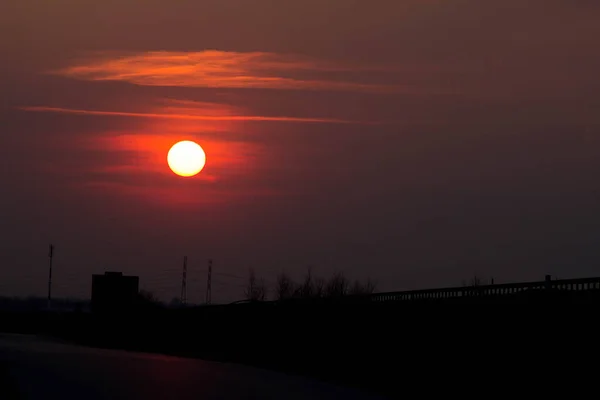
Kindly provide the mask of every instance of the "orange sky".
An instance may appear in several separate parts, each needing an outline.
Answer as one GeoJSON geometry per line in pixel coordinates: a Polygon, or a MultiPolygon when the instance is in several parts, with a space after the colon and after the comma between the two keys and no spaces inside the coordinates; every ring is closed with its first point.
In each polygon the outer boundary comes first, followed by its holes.
{"type": "Polygon", "coordinates": [[[322,276],[341,269],[354,278],[373,277],[383,290],[455,285],[475,274],[501,281],[541,278],[546,272],[564,277],[596,274],[599,228],[597,177],[600,170],[598,118],[600,7],[595,2],[542,0],[501,2],[421,0],[314,0],[275,2],[263,0],[179,1],[169,4],[161,0],[79,1],[7,0],[0,11],[2,65],[0,71],[2,146],[0,251],[5,260],[0,270],[0,295],[44,295],[47,242],[56,243],[56,293],[60,296],[89,296],[90,275],[110,268],[141,276],[142,285],[167,300],[178,294],[181,256],[190,256],[191,301],[203,299],[205,259],[212,258],[223,275],[217,278],[216,302],[239,299],[243,280],[250,266],[269,281],[281,270],[299,277],[309,264],[322,276]],[[206,169],[192,179],[179,179],[168,170],[165,154],[178,140],[195,140],[207,153],[206,169]]]}

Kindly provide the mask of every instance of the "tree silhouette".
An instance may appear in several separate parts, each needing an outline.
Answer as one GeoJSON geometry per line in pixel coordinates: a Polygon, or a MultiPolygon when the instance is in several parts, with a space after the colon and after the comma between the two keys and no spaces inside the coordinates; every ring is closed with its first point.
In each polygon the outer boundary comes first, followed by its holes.
{"type": "MultiPolygon", "coordinates": [[[[328,281],[322,278],[314,275],[311,268],[309,268],[300,284],[295,283],[287,274],[282,273],[277,276],[275,291],[274,296],[276,300],[284,300],[292,298],[297,299],[310,299],[330,297],[338,297],[348,295],[365,295],[372,294],[376,288],[376,284],[370,278],[363,282],[356,280],[352,283],[346,277],[343,272],[336,272],[328,281]]],[[[248,283],[245,293],[247,300],[260,300],[262,292],[266,290],[263,282],[258,280],[251,269],[248,283]]]]}
{"type": "Polygon", "coordinates": [[[372,294],[374,291],[376,286],[374,282],[370,279],[366,279],[368,280],[362,284],[359,280],[355,280],[352,286],[349,291],[349,294],[354,295],[363,295],[372,294]]]}
{"type": "Polygon", "coordinates": [[[160,303],[159,299],[157,298],[153,292],[146,290],[141,290],[139,291],[138,296],[141,302],[148,303],[152,303],[156,304],[160,303]]]}
{"type": "Polygon", "coordinates": [[[173,297],[170,302],[169,305],[169,307],[174,308],[178,308],[183,306],[183,303],[182,303],[180,298],[178,297],[173,297]]]}
{"type": "Polygon", "coordinates": [[[248,282],[244,293],[247,300],[254,301],[264,301],[266,298],[267,289],[264,280],[258,281],[255,274],[254,270],[250,269],[248,282]]]}
{"type": "Polygon", "coordinates": [[[325,281],[322,277],[318,277],[314,279],[314,284],[313,297],[318,298],[324,297],[325,293],[325,281]]]}
{"type": "Polygon", "coordinates": [[[336,272],[328,281],[325,286],[325,296],[330,297],[339,297],[348,294],[349,282],[343,272],[336,272]]]}
{"type": "Polygon", "coordinates": [[[277,300],[283,300],[291,298],[294,292],[294,288],[295,284],[285,273],[278,274],[275,291],[275,295],[277,300]]]}
{"type": "Polygon", "coordinates": [[[163,305],[158,298],[153,292],[146,290],[140,290],[137,296],[137,302],[138,306],[142,309],[154,309],[162,307],[163,305]]]}
{"type": "Polygon", "coordinates": [[[301,298],[305,299],[314,297],[314,284],[311,267],[310,269],[309,267],[302,283],[296,288],[294,297],[301,298]]]}
{"type": "Polygon", "coordinates": [[[482,283],[481,279],[476,275],[474,275],[472,279],[471,277],[470,284],[470,286],[475,287],[477,287],[481,285],[482,283]]]}
{"type": "Polygon", "coordinates": [[[467,287],[478,287],[483,285],[487,285],[489,284],[488,280],[484,279],[482,279],[478,276],[475,273],[472,278],[470,278],[467,282],[466,280],[462,280],[462,286],[467,287]]]}

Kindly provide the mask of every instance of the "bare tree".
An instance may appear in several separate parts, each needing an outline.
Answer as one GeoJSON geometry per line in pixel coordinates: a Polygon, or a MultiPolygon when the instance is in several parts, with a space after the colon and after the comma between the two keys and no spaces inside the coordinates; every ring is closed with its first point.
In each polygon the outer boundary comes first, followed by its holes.
{"type": "Polygon", "coordinates": [[[312,274],[312,272],[311,268],[308,268],[308,269],[303,282],[301,286],[300,287],[300,297],[305,298],[310,298],[313,296],[314,290],[312,274]]]}
{"type": "Polygon", "coordinates": [[[377,287],[377,283],[370,278],[368,278],[364,285],[365,293],[368,294],[373,294],[375,291],[377,287]]]}
{"type": "Polygon", "coordinates": [[[301,284],[296,285],[293,292],[293,298],[305,299],[313,297],[314,289],[314,284],[311,269],[309,268],[301,284]]]}
{"type": "Polygon", "coordinates": [[[141,290],[139,291],[138,296],[141,301],[145,303],[159,304],[160,302],[153,292],[146,290],[141,290]]]}
{"type": "Polygon", "coordinates": [[[323,297],[325,294],[325,281],[322,277],[318,277],[314,279],[314,288],[313,297],[318,298],[323,297]]]}
{"type": "Polygon", "coordinates": [[[374,282],[369,279],[367,279],[367,281],[363,283],[358,280],[355,280],[349,292],[353,295],[361,295],[372,294],[374,291],[376,286],[374,282]]]}
{"type": "Polygon", "coordinates": [[[277,300],[283,300],[292,297],[294,290],[295,283],[284,273],[281,273],[277,278],[275,293],[277,300]]]}
{"type": "Polygon", "coordinates": [[[267,297],[267,294],[268,290],[266,282],[261,278],[256,288],[255,300],[260,301],[265,301],[267,297]]]}
{"type": "Polygon", "coordinates": [[[143,309],[156,309],[162,307],[163,305],[156,295],[152,292],[147,290],[139,290],[137,297],[137,306],[143,309]]]}
{"type": "Polygon", "coordinates": [[[473,277],[474,278],[471,278],[469,286],[476,287],[480,286],[483,284],[481,279],[475,274],[473,277]]]}
{"type": "Polygon", "coordinates": [[[251,300],[255,300],[254,297],[256,289],[257,283],[256,277],[255,273],[253,269],[249,269],[249,276],[247,285],[245,289],[245,295],[246,299],[251,300]]]}
{"type": "Polygon", "coordinates": [[[180,298],[178,297],[173,297],[170,302],[169,305],[169,307],[174,308],[178,308],[183,306],[183,303],[182,303],[180,298]]]}
{"type": "Polygon", "coordinates": [[[349,285],[349,281],[342,272],[336,272],[328,281],[325,287],[325,295],[328,297],[338,297],[346,295],[348,293],[349,285]]]}
{"type": "Polygon", "coordinates": [[[477,287],[486,285],[493,284],[494,281],[492,277],[491,281],[486,279],[482,279],[474,273],[473,277],[468,280],[462,280],[461,283],[463,287],[477,287]]]}
{"type": "Polygon", "coordinates": [[[349,293],[352,295],[358,295],[363,294],[363,288],[361,282],[357,280],[355,280],[350,289],[349,293]]]}
{"type": "Polygon", "coordinates": [[[264,301],[266,298],[267,288],[265,282],[261,279],[259,282],[257,279],[253,269],[250,269],[249,278],[247,286],[245,292],[246,299],[253,301],[264,301]]]}

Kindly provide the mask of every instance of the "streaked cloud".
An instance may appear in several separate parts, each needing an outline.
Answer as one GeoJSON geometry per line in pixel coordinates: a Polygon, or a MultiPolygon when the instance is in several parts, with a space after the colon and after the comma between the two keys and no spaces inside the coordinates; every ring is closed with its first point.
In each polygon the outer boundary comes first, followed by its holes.
{"type": "Polygon", "coordinates": [[[225,88],[307,90],[322,90],[368,92],[411,92],[409,87],[361,82],[357,78],[340,80],[341,75],[351,75],[355,72],[394,72],[393,69],[376,65],[346,65],[339,63],[292,55],[263,52],[239,52],[207,50],[196,52],[171,52],[167,51],[127,54],[97,53],[66,68],[52,72],[59,75],[77,79],[95,81],[122,81],[144,86],[167,86],[225,88]]]}
{"type": "Polygon", "coordinates": [[[123,117],[156,118],[205,121],[246,121],[269,122],[284,122],[307,123],[334,123],[338,124],[355,123],[361,123],[358,121],[350,121],[337,119],[319,118],[311,118],[293,117],[242,115],[209,115],[187,114],[165,112],[161,113],[151,113],[117,111],[95,110],[91,110],[70,108],[39,106],[26,106],[20,108],[26,111],[76,114],[100,116],[119,116],[123,117]]]}

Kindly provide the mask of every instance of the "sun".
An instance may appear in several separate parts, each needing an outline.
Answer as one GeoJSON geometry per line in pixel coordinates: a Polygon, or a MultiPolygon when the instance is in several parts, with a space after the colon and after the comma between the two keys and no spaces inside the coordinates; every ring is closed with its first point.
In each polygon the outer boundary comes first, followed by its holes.
{"type": "Polygon", "coordinates": [[[190,177],[199,173],[203,168],[205,166],[206,158],[204,150],[196,143],[192,141],[180,141],[172,146],[168,153],[167,158],[168,164],[171,170],[176,174],[183,177],[190,177]]]}

